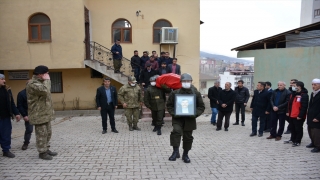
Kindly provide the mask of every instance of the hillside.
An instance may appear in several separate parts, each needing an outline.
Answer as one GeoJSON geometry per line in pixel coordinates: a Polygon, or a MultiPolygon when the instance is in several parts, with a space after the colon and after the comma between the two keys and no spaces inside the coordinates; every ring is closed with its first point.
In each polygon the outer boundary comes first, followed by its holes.
{"type": "Polygon", "coordinates": [[[214,54],[209,53],[201,51],[200,52],[200,57],[205,58],[212,58],[218,60],[223,60],[225,62],[239,62],[239,63],[241,62],[246,64],[248,63],[250,64],[255,63],[253,61],[249,60],[235,58],[227,56],[214,54]]]}

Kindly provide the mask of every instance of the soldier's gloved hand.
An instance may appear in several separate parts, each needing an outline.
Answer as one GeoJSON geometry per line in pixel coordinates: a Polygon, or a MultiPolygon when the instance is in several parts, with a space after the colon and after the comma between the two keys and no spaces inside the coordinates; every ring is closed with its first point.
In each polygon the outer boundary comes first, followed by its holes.
{"type": "Polygon", "coordinates": [[[168,89],[168,86],[164,84],[161,84],[161,88],[166,89],[168,89]]]}

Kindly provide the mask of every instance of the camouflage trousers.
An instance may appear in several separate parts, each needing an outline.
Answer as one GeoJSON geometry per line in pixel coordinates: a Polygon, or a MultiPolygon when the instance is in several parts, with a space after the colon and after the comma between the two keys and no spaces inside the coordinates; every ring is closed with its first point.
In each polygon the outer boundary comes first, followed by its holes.
{"type": "Polygon", "coordinates": [[[36,143],[36,146],[39,153],[43,153],[48,151],[50,146],[50,142],[52,131],[51,126],[51,122],[48,122],[46,123],[35,125],[36,143]]]}
{"type": "Polygon", "coordinates": [[[129,125],[133,125],[132,124],[135,126],[137,125],[139,118],[140,112],[139,108],[126,108],[125,111],[125,115],[127,120],[127,124],[129,125]]]}
{"type": "Polygon", "coordinates": [[[113,64],[115,72],[116,71],[120,71],[120,69],[122,65],[121,59],[113,59],[113,64]]]}

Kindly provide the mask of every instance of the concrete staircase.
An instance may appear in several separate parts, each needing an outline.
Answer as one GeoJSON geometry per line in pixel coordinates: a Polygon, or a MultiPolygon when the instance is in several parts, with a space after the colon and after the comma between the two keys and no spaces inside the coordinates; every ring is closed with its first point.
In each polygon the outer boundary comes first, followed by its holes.
{"type": "Polygon", "coordinates": [[[84,64],[89,67],[111,78],[123,84],[125,84],[129,81],[128,80],[127,76],[126,76],[121,73],[114,73],[114,70],[109,67],[111,66],[108,66],[102,62],[95,60],[84,60],[84,64]]]}

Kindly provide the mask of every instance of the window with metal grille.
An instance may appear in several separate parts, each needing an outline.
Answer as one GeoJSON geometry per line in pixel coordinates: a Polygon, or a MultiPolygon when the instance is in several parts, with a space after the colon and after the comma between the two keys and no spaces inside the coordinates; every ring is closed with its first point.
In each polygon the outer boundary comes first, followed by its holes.
{"type": "Polygon", "coordinates": [[[320,9],[315,9],[314,12],[314,16],[315,18],[320,17],[320,9]]]}
{"type": "Polygon", "coordinates": [[[201,82],[201,88],[206,88],[207,86],[207,82],[201,82]]]}
{"type": "Polygon", "coordinates": [[[49,75],[50,73],[51,85],[51,93],[62,93],[63,91],[62,76],[62,72],[50,72],[49,75]]]}

